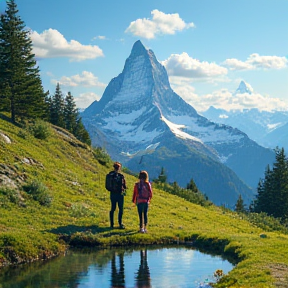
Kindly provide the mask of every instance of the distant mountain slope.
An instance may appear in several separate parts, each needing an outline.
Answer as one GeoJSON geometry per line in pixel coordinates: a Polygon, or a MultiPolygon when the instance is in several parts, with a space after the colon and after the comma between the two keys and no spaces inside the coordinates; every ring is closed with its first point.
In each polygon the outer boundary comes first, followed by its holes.
{"type": "Polygon", "coordinates": [[[237,110],[233,111],[227,111],[223,109],[218,109],[211,107],[206,111],[202,112],[202,115],[206,117],[210,120],[222,124],[229,125],[242,131],[246,133],[249,137],[262,146],[273,149],[277,146],[286,148],[284,149],[288,151],[288,128],[288,111],[275,111],[271,112],[267,111],[260,111],[255,108],[251,109],[247,109],[242,111],[237,110]]]}
{"type": "MultiPolygon", "coordinates": [[[[191,178],[197,178],[196,183],[211,198],[217,199],[218,203],[227,203],[233,206],[240,193],[248,202],[253,196],[252,190],[245,184],[255,188],[259,180],[263,175],[266,165],[271,162],[274,156],[273,152],[258,145],[249,139],[246,134],[229,126],[217,124],[198,114],[194,108],[187,103],[171,89],[166,70],[157,60],[153,52],[145,48],[139,40],[134,45],[130,55],[126,61],[123,71],[118,77],[112,79],[100,100],[93,103],[82,113],[82,121],[90,135],[93,145],[105,147],[112,157],[122,161],[131,169],[144,167],[144,162],[138,160],[140,154],[145,158],[146,148],[152,144],[156,152],[150,151],[153,161],[148,170],[152,171],[151,176],[156,177],[159,173],[156,168],[162,165],[167,171],[171,171],[169,175],[169,181],[177,181],[184,185],[188,183],[191,178]],[[192,167],[195,163],[202,163],[200,172],[192,171],[175,171],[174,167],[181,170],[181,164],[190,161],[187,159],[193,159],[192,167]],[[216,171],[225,164],[218,178],[209,176],[212,171],[216,171]],[[216,181],[227,184],[221,186],[221,192],[212,188],[216,181]],[[168,155],[162,156],[162,151],[169,151],[168,155]],[[236,180],[232,184],[231,179],[236,180]],[[226,195],[234,195],[227,198],[226,195]],[[208,178],[210,183],[206,184],[208,178]],[[251,166],[257,163],[260,165],[251,166]]],[[[189,165],[184,165],[186,170],[189,165]]]]}
{"type": "Polygon", "coordinates": [[[252,193],[242,181],[240,181],[236,174],[224,165],[202,153],[196,151],[187,143],[176,137],[161,141],[161,146],[155,150],[154,154],[148,154],[140,156],[135,156],[125,164],[133,171],[138,171],[143,169],[149,171],[150,175],[155,177],[159,175],[162,167],[165,167],[165,171],[169,182],[177,181],[184,188],[192,177],[193,178],[199,190],[206,194],[211,201],[217,205],[224,205],[227,207],[234,207],[233,204],[235,204],[240,194],[241,194],[246,204],[250,203],[252,193]]]}
{"type": "Polygon", "coordinates": [[[263,136],[262,141],[264,146],[269,147],[275,148],[277,146],[281,148],[282,147],[284,147],[285,151],[288,151],[288,111],[286,116],[287,118],[287,122],[286,124],[282,124],[278,123],[278,125],[275,125],[276,127],[270,131],[270,132],[263,136]]]}

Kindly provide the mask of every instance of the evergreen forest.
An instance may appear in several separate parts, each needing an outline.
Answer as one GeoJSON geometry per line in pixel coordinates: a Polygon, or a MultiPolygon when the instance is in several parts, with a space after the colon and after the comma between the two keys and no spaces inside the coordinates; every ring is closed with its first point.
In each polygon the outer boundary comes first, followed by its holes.
{"type": "Polygon", "coordinates": [[[35,55],[32,52],[32,41],[29,36],[29,32],[26,28],[24,23],[18,13],[16,2],[14,0],[6,2],[8,7],[5,13],[1,15],[0,22],[0,111],[9,112],[12,123],[23,122],[29,120],[42,119],[65,129],[74,134],[80,141],[91,144],[90,137],[83,125],[77,108],[73,96],[70,92],[64,97],[61,91],[60,84],[57,84],[54,95],[49,95],[49,91],[44,92],[40,76],[40,70],[35,59],[35,55]]]}

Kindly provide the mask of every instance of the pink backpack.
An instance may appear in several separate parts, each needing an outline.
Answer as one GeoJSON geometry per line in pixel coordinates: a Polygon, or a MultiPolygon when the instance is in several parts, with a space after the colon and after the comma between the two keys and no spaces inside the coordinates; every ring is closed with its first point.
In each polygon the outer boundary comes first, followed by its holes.
{"type": "Polygon", "coordinates": [[[150,188],[148,183],[144,182],[140,182],[139,184],[138,182],[138,199],[148,200],[150,197],[150,188]]]}

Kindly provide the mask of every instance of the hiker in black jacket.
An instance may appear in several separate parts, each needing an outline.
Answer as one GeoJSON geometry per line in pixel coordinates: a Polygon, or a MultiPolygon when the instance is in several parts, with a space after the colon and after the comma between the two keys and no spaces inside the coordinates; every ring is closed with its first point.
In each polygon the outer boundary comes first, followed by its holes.
{"type": "Polygon", "coordinates": [[[121,167],[121,163],[117,162],[116,161],[113,165],[114,170],[107,174],[106,179],[106,188],[109,192],[110,190],[111,209],[109,215],[110,223],[110,227],[113,228],[114,226],[114,211],[116,210],[116,206],[118,203],[118,210],[119,208],[118,216],[118,220],[119,228],[121,229],[125,229],[125,227],[122,221],[124,202],[125,190],[127,189],[125,180],[124,175],[120,173],[121,167]]]}

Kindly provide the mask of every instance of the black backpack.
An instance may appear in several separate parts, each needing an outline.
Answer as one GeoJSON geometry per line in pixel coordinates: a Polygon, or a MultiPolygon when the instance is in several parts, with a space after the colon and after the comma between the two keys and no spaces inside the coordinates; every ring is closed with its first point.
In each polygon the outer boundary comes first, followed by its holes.
{"type": "Polygon", "coordinates": [[[116,193],[122,193],[123,179],[123,178],[122,174],[112,171],[106,175],[105,187],[108,191],[116,193]]]}

